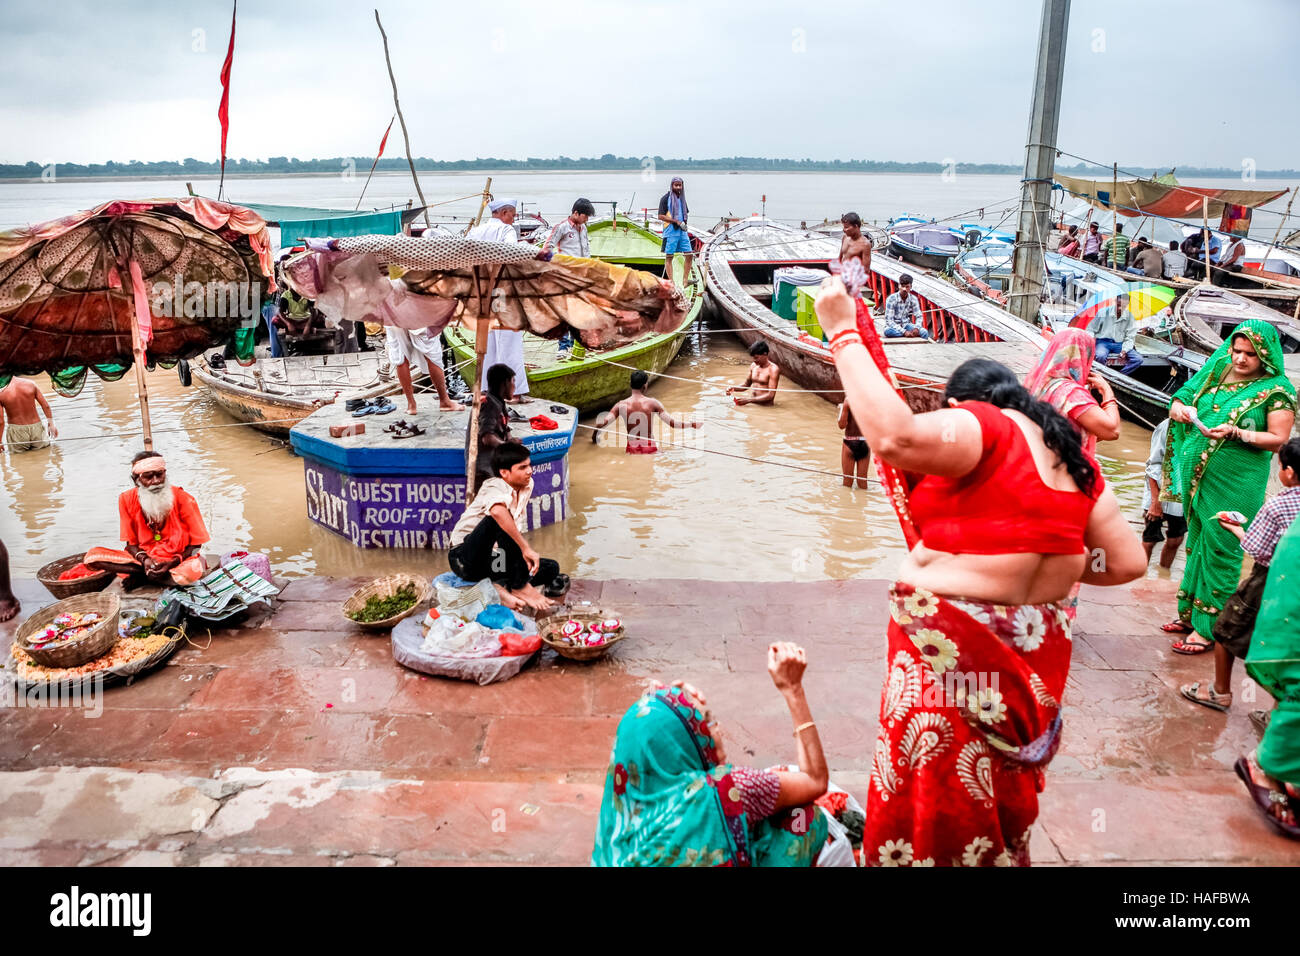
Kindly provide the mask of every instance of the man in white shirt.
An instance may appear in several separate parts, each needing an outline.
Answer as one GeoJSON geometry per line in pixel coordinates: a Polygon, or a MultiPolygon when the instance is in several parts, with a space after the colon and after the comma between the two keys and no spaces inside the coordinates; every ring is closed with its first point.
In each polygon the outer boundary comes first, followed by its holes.
{"type": "MultiPolygon", "coordinates": [[[[585,258],[590,258],[590,249],[586,223],[595,213],[594,207],[590,201],[580,197],[573,205],[571,213],[568,217],[553,228],[544,243],[543,251],[553,251],[566,255],[585,258]]],[[[571,351],[573,342],[572,333],[566,329],[559,342],[558,350],[561,356],[571,351]]]]}
{"type": "Polygon", "coordinates": [[[490,578],[502,597],[502,603],[514,610],[529,608],[544,611],[554,606],[550,598],[562,595],[568,584],[568,577],[560,573],[558,563],[540,556],[524,539],[520,528],[533,487],[530,453],[520,442],[508,441],[496,447],[492,455],[492,470],[495,476],[484,481],[453,529],[448,559],[452,571],[463,580],[474,581],[490,578]]]}
{"type": "Polygon", "coordinates": [[[1164,278],[1181,278],[1186,275],[1188,258],[1180,249],[1179,243],[1172,240],[1169,244],[1169,251],[1164,253],[1162,261],[1162,272],[1164,278]]]}
{"type": "MultiPolygon", "coordinates": [[[[524,360],[523,332],[497,328],[490,329],[483,368],[479,370],[479,374],[496,364],[509,365],[515,374],[515,403],[525,402],[529,386],[524,360]]],[[[488,203],[493,218],[471,229],[465,238],[496,242],[516,244],[520,241],[513,225],[517,213],[518,199],[500,199],[488,203]]]]}

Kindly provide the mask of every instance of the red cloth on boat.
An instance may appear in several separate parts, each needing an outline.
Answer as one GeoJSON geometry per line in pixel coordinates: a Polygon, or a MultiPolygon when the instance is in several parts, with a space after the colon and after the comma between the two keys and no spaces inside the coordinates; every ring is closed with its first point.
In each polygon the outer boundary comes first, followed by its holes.
{"type": "Polygon", "coordinates": [[[139,505],[138,489],[132,488],[119,495],[120,537],[130,550],[133,546],[142,549],[151,557],[161,562],[181,558],[188,547],[205,544],[210,538],[194,498],[178,486],[173,486],[174,506],[160,529],[150,525],[139,505]]]}
{"type": "Polygon", "coordinates": [[[926,476],[910,494],[911,512],[924,544],[931,549],[953,553],[984,554],[1007,553],[1078,554],[1085,552],[1084,531],[1101,486],[1100,481],[1091,496],[1077,491],[1059,491],[1046,486],[1039,474],[1030,448],[1021,428],[998,408],[985,402],[963,402],[959,407],[978,418],[984,443],[980,463],[968,474],[956,477],[926,476]]]}
{"type": "Polygon", "coordinates": [[[863,846],[866,865],[1028,865],[1029,829],[1036,818],[1045,769],[1059,744],[1061,700],[1069,670],[1071,650],[1070,623],[1062,604],[1008,606],[953,600],[900,582],[891,588],[891,620],[888,633],[889,672],[884,686],[867,803],[863,846]]]}
{"type": "Polygon", "coordinates": [[[537,431],[553,430],[558,428],[558,423],[553,419],[544,415],[537,415],[529,418],[529,423],[530,427],[537,431]]]}

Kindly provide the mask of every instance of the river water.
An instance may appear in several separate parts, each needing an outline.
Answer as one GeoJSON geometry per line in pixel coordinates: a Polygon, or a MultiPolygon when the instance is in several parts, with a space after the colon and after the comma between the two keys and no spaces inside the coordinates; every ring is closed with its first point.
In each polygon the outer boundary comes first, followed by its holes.
{"type": "MultiPolygon", "coordinates": [[[[774,407],[736,408],[721,389],[744,379],[749,358],[732,334],[720,327],[701,326],[689,336],[678,360],[652,390],[672,413],[706,422],[698,432],[664,434],[665,441],[686,441],[687,448],[665,445],[657,456],[627,456],[619,448],[594,446],[583,428],[571,453],[569,519],[531,534],[535,548],[580,576],[784,581],[890,575],[904,552],[896,521],[878,487],[845,490],[838,477],[840,442],[833,406],[806,392],[784,392],[774,407]]],[[[267,551],[279,574],[369,575],[407,568],[436,572],[447,567],[441,552],[361,551],[307,519],[302,462],[283,443],[232,421],[198,387],[183,389],[174,372],[157,370],[148,375],[156,447],[167,455],[171,480],[196,495],[217,548],[267,551]]],[[[141,446],[133,375],[108,384],[92,377],[75,399],[48,393],[62,437],[52,449],[0,457],[0,531],[17,575],[32,575],[43,564],[91,545],[118,545],[115,496],[129,486],[129,459],[141,446]]],[[[854,207],[869,221],[908,211],[944,217],[1015,196],[1017,177],[772,173],[691,173],[686,180],[696,223],[758,211],[765,193],[769,216],[816,221],[854,207]]],[[[184,186],[174,181],[56,182],[0,185],[0,227],[39,221],[113,199],[176,195],[184,186]]],[[[656,199],[664,184],[644,181],[638,173],[493,173],[495,195],[516,195],[561,215],[577,194],[642,205],[656,199]]],[[[340,207],[354,203],[360,182],[339,177],[235,180],[228,191],[234,200],[340,207]]],[[[1131,518],[1137,521],[1149,432],[1126,423],[1120,440],[1102,445],[1103,464],[1131,518]]],[[[421,175],[427,200],[433,202],[481,191],[484,173],[421,175]]],[[[406,201],[409,178],[377,175],[367,196],[375,205],[406,201]]],[[[446,214],[473,214],[478,203],[468,200],[438,208],[446,214]]],[[[215,196],[215,183],[194,181],[196,192],[215,196]]]]}
{"type": "MultiPolygon", "coordinates": [[[[737,408],[721,389],[744,379],[749,356],[729,332],[708,325],[691,335],[668,374],[689,380],[659,379],[652,391],[675,415],[704,421],[699,432],[664,432],[658,456],[629,456],[617,447],[593,445],[583,427],[571,453],[569,519],[530,534],[534,547],[582,576],[786,581],[885,576],[892,573],[904,551],[896,520],[879,488],[845,489],[836,474],[815,474],[801,468],[838,473],[841,436],[832,404],[804,391],[782,392],[775,406],[737,408]]],[[[242,548],[267,552],[280,575],[361,575],[403,569],[446,570],[441,552],[360,550],[307,519],[303,464],[284,443],[233,421],[198,387],[182,388],[175,373],[158,369],[148,375],[155,446],[167,456],[171,480],[195,495],[212,534],[214,551],[242,548]]],[[[30,577],[43,564],[94,545],[119,546],[115,496],[129,486],[129,460],[142,445],[133,375],[106,384],[92,376],[76,398],[49,395],[61,439],[51,450],[5,454],[0,461],[0,531],[16,574],[30,577]]],[[[1149,432],[1126,423],[1121,440],[1103,445],[1107,475],[1136,476],[1147,453],[1149,432]]],[[[1123,476],[1115,485],[1129,515],[1137,519],[1141,482],[1123,476]]]]}

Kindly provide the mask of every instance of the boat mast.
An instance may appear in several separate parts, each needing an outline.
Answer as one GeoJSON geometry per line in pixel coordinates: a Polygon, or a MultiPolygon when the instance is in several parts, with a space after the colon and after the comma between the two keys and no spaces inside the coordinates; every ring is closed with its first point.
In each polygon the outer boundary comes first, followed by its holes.
{"type": "Polygon", "coordinates": [[[1050,202],[1053,179],[1066,39],[1068,27],[1070,0],[1043,0],[1038,54],[1026,150],[1026,160],[1013,261],[1013,273],[1009,308],[1018,317],[1030,323],[1036,322],[1045,281],[1044,239],[1049,226],[1050,202]]]}

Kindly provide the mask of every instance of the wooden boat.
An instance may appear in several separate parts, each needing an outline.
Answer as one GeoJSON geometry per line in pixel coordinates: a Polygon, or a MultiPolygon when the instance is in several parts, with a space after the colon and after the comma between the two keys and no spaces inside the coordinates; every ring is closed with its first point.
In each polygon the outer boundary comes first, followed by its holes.
{"type": "Polygon", "coordinates": [[[1181,297],[1174,305],[1175,335],[1187,346],[1208,355],[1220,346],[1238,324],[1249,319],[1258,319],[1269,323],[1277,329],[1282,342],[1285,369],[1289,378],[1300,387],[1300,323],[1271,309],[1231,291],[1212,286],[1201,285],[1181,297]]]}
{"type": "Polygon", "coordinates": [[[910,220],[905,223],[898,221],[891,225],[890,232],[889,253],[895,256],[920,267],[941,271],[945,269],[948,259],[956,257],[962,249],[962,240],[946,227],[931,223],[918,223],[910,220]]]}
{"type": "MultiPolygon", "coordinates": [[[[249,366],[238,365],[232,359],[223,369],[214,369],[201,357],[191,361],[191,374],[221,408],[234,418],[272,435],[287,436],[293,425],[321,407],[340,398],[373,398],[399,392],[401,387],[388,367],[385,352],[372,352],[258,359],[249,366]]],[[[421,374],[412,378],[417,382],[425,376],[421,374]]]]}
{"type": "MultiPolygon", "coordinates": [[[[826,269],[828,261],[838,255],[839,242],[814,232],[797,230],[777,222],[756,218],[736,223],[710,241],[702,256],[712,312],[736,331],[747,345],[760,340],[767,341],[773,358],[788,379],[832,402],[843,401],[842,385],[825,343],[771,310],[775,269],[788,266],[826,269]]],[[[1037,334],[1026,334],[1021,324],[995,305],[965,294],[931,275],[915,273],[913,289],[926,313],[925,323],[936,340],[883,339],[889,360],[915,411],[938,407],[940,394],[951,372],[967,358],[986,357],[1005,363],[1019,375],[1027,373],[1039,358],[1045,340],[1037,334]]],[[[881,256],[872,258],[871,293],[881,304],[907,268],[896,260],[881,256]]]]}
{"type": "MultiPolygon", "coordinates": [[[[683,284],[683,258],[675,259],[678,283],[687,294],[688,308],[680,325],[668,333],[651,333],[627,345],[598,352],[588,350],[585,356],[559,360],[557,341],[525,334],[524,355],[531,397],[575,406],[583,413],[604,409],[630,394],[629,376],[634,369],[645,370],[653,377],[666,369],[681,349],[686,332],[699,315],[704,301],[704,286],[697,259],[692,269],[691,284],[683,284]]],[[[615,219],[596,220],[587,224],[592,257],[635,268],[661,272],[664,261],[661,238],[643,224],[620,215],[615,219]]],[[[445,334],[466,381],[472,383],[476,372],[473,330],[458,326],[448,327],[445,334]]]]}

